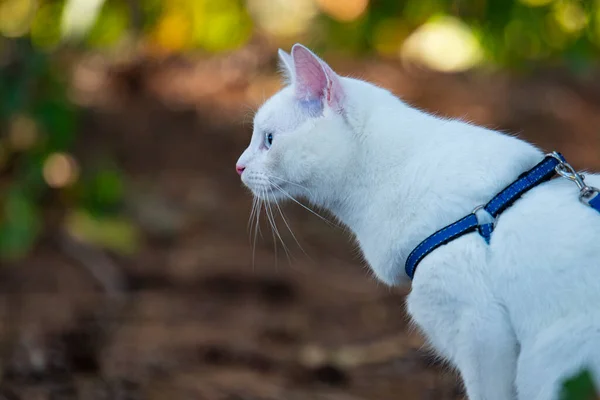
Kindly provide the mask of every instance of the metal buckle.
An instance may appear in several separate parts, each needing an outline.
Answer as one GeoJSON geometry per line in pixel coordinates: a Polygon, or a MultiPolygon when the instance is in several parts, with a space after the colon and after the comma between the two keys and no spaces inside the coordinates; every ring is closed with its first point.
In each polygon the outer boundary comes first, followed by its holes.
{"type": "Polygon", "coordinates": [[[589,205],[589,201],[596,197],[596,195],[600,194],[600,189],[586,185],[584,180],[585,176],[582,174],[577,173],[573,167],[561,158],[557,152],[553,152],[546,155],[553,157],[559,161],[559,163],[555,168],[556,173],[565,178],[575,183],[580,191],[579,200],[584,204],[589,205]]]}

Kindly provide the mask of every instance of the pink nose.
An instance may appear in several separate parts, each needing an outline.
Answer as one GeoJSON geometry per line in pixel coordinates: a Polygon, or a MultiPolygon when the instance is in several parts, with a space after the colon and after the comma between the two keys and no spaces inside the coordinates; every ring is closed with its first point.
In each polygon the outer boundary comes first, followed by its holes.
{"type": "Polygon", "coordinates": [[[244,170],[245,170],[245,166],[237,165],[236,164],[236,169],[237,173],[241,176],[244,170]]]}

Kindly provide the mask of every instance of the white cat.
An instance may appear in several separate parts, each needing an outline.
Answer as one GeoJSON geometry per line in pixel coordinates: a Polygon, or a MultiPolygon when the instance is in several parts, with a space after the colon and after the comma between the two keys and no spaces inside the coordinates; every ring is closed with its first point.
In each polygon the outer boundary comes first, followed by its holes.
{"type": "MultiPolygon", "coordinates": [[[[487,203],[494,195],[544,158],[544,154],[534,146],[516,138],[460,121],[439,118],[408,106],[386,90],[360,80],[341,77],[309,50],[297,43],[290,54],[278,52],[289,85],[266,101],[256,114],[251,142],[236,165],[244,184],[257,196],[274,202],[297,196],[328,209],[353,231],[367,262],[380,280],[390,285],[410,283],[403,269],[407,256],[420,242],[439,229],[470,213],[478,205],[487,203]]],[[[578,188],[566,179],[554,179],[530,190],[499,216],[489,245],[476,233],[467,234],[430,253],[418,266],[407,302],[408,311],[434,348],[460,371],[470,400],[556,399],[562,381],[587,366],[600,378],[600,213],[578,201],[578,188]]],[[[587,184],[600,187],[600,175],[587,175],[587,184]]]]}

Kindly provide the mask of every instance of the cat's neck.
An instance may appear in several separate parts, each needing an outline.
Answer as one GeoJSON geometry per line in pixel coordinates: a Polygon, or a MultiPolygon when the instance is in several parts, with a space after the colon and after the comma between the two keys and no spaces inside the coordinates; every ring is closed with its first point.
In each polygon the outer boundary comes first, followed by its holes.
{"type": "Polygon", "coordinates": [[[355,231],[373,222],[368,218],[367,210],[380,207],[390,200],[400,209],[417,200],[418,186],[409,171],[423,170],[419,164],[428,158],[428,149],[439,144],[445,139],[441,137],[439,127],[445,123],[402,102],[386,90],[376,89],[362,83],[351,82],[347,117],[348,125],[351,126],[355,141],[359,143],[353,162],[345,167],[345,171],[332,179],[320,193],[328,194],[315,202],[331,211],[343,223],[355,231]]]}
{"type": "MultiPolygon", "coordinates": [[[[393,251],[396,265],[387,267],[401,270],[408,253],[422,240],[435,231],[472,211],[475,206],[486,202],[503,187],[540,160],[541,154],[535,147],[516,138],[458,121],[444,120],[409,107],[386,92],[376,88],[376,99],[354,103],[353,113],[349,121],[361,143],[355,161],[345,173],[329,183],[327,195],[315,201],[329,210],[355,233],[365,253],[376,235],[383,248],[378,251],[393,251]]],[[[390,283],[398,283],[398,278],[382,277],[390,283]]],[[[371,265],[379,276],[377,265],[371,265]]]]}

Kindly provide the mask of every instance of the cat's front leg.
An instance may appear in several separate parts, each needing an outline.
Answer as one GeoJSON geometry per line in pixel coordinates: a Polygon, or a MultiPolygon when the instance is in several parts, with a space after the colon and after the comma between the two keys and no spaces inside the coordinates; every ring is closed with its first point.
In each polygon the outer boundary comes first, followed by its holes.
{"type": "Polygon", "coordinates": [[[463,379],[469,400],[511,400],[516,399],[515,383],[518,352],[518,344],[505,313],[499,307],[491,306],[484,309],[466,310],[462,316],[457,337],[456,350],[453,361],[458,368],[463,379]]]}
{"type": "Polygon", "coordinates": [[[476,304],[469,301],[466,305],[464,301],[440,289],[435,292],[418,287],[409,295],[407,303],[409,313],[423,331],[434,348],[458,368],[464,383],[469,400],[516,400],[515,380],[518,352],[518,344],[506,313],[502,307],[491,301],[481,301],[476,304]]]}

